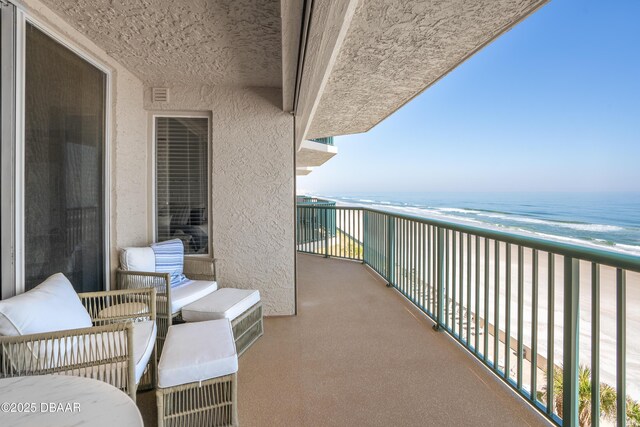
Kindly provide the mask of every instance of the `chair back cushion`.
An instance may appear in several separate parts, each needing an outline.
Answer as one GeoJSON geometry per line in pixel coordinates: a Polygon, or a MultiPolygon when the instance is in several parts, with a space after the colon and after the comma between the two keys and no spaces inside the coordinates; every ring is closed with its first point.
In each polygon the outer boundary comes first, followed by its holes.
{"type": "Polygon", "coordinates": [[[184,247],[182,241],[179,239],[174,239],[165,241],[152,244],[151,248],[155,254],[155,264],[156,272],[165,273],[169,273],[171,276],[171,287],[177,286],[187,280],[183,273],[184,259],[184,247]]]}
{"type": "Polygon", "coordinates": [[[156,272],[156,260],[154,250],[150,247],[129,247],[121,250],[120,255],[120,263],[121,269],[128,271],[153,272],[156,272]]]}
{"type": "Polygon", "coordinates": [[[92,327],[91,318],[83,306],[72,285],[62,273],[58,273],[51,276],[38,286],[24,293],[0,302],[0,335],[9,336],[14,336],[81,328],[92,327]]]}

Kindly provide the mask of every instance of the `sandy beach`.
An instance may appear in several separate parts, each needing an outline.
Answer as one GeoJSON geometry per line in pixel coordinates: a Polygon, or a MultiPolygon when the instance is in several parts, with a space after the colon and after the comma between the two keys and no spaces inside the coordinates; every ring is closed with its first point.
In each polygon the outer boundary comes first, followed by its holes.
{"type": "MultiPolygon", "coordinates": [[[[616,272],[614,268],[602,266],[600,272],[600,381],[615,387],[616,382],[616,272]]],[[[636,400],[640,400],[640,312],[637,308],[640,302],[640,273],[626,272],[627,314],[626,318],[627,340],[627,383],[627,394],[636,400]]],[[[538,378],[538,391],[543,389],[549,340],[547,332],[549,307],[548,278],[548,253],[538,252],[538,284],[537,339],[538,365],[543,375],[538,378]]],[[[591,367],[592,278],[591,263],[580,261],[580,292],[579,357],[581,365],[591,367]]],[[[554,365],[562,366],[563,340],[563,304],[564,298],[563,281],[564,267],[563,257],[556,255],[554,259],[554,365]]],[[[532,251],[525,248],[523,267],[523,342],[527,350],[531,348],[532,329],[533,272],[532,251]]],[[[518,273],[517,248],[512,246],[511,265],[511,347],[516,347],[518,316],[517,308],[518,292],[518,273]]],[[[500,247],[498,309],[499,313],[499,328],[502,337],[506,328],[506,248],[502,243],[500,247]]],[[[495,275],[494,246],[493,241],[490,245],[489,276],[489,332],[493,334],[495,310],[495,275]]],[[[480,272],[480,325],[484,324],[484,264],[481,257],[480,272]]],[[[471,298],[472,302],[471,313],[475,313],[475,287],[472,286],[471,298]]],[[[493,361],[493,337],[490,336],[488,353],[493,361]]],[[[524,370],[523,379],[525,385],[529,380],[529,370],[524,370]]],[[[463,308],[467,309],[465,288],[463,294],[463,308]]],[[[472,255],[472,271],[475,271],[475,255],[472,255]]],[[[479,348],[484,351],[482,339],[479,348]]],[[[511,368],[515,367],[513,358],[511,368]]]]}

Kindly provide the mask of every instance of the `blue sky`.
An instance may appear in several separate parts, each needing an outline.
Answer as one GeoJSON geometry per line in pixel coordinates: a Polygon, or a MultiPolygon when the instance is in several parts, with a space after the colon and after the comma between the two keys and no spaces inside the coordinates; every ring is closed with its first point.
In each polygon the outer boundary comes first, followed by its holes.
{"type": "Polygon", "coordinates": [[[416,192],[439,191],[640,191],[640,1],[553,0],[537,12],[485,48],[429,89],[367,133],[337,137],[338,155],[297,182],[298,193],[334,194],[345,192],[388,191],[416,192]]]}

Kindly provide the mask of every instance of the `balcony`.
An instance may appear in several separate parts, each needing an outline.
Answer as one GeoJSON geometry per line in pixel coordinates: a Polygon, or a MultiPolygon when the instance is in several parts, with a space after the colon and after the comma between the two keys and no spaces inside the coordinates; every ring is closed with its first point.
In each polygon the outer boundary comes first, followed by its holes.
{"type": "MultiPolygon", "coordinates": [[[[240,360],[240,417],[243,425],[310,425],[539,424],[578,425],[578,369],[586,363],[592,370],[592,411],[597,414],[598,378],[617,390],[618,425],[625,425],[626,391],[636,396],[640,384],[639,343],[629,331],[638,331],[638,261],[512,236],[316,200],[299,205],[296,225],[294,214],[295,174],[306,175],[338,153],[333,138],[311,137],[366,132],[544,4],[546,0],[456,2],[270,1],[252,3],[209,2],[119,1],[58,2],[50,0],[0,0],[2,163],[0,241],[0,299],[22,294],[46,276],[64,270],[79,291],[114,289],[119,248],[148,246],[167,227],[196,252],[208,251],[219,260],[216,278],[224,285],[259,289],[264,299],[267,334],[240,360]],[[159,197],[163,176],[161,148],[168,138],[156,118],[207,119],[207,126],[183,126],[196,147],[176,157],[176,171],[193,170],[193,176],[176,175],[172,197],[159,197]],[[550,390],[556,368],[563,368],[564,400],[550,390]],[[594,332],[578,326],[583,318],[593,320],[594,332]],[[184,204],[186,184],[195,206],[184,204]],[[547,299],[554,285],[561,296],[547,299]]],[[[146,391],[138,398],[147,426],[156,424],[155,393],[146,391]]]]}
{"type": "Polygon", "coordinates": [[[322,138],[312,138],[308,140],[311,141],[327,145],[333,146],[334,144],[334,138],[332,137],[326,137],[322,138]]]}
{"type": "MultiPolygon", "coordinates": [[[[301,252],[362,262],[409,301],[414,311],[432,320],[435,328],[455,341],[485,366],[485,373],[491,372],[541,414],[556,425],[579,425],[592,424],[590,413],[599,414],[602,425],[626,425],[626,421],[636,422],[639,371],[636,362],[640,344],[634,339],[627,340],[629,326],[639,322],[638,313],[627,311],[627,306],[634,307],[640,299],[637,286],[640,281],[640,259],[619,253],[460,224],[361,207],[322,205],[311,201],[297,206],[297,250],[301,252]]],[[[363,303],[366,310],[376,310],[363,290],[360,295],[349,297],[353,304],[363,303]]],[[[344,276],[339,292],[343,294],[354,285],[350,276],[344,276]]],[[[327,265],[327,269],[318,272],[319,277],[333,277],[335,267],[327,265]]],[[[442,377],[446,367],[434,372],[442,377]]]]}
{"type": "Polygon", "coordinates": [[[321,138],[307,140],[303,140],[296,154],[296,171],[297,175],[305,175],[311,172],[313,168],[321,166],[337,154],[338,151],[336,146],[334,146],[333,137],[321,138]]]}
{"type": "Polygon", "coordinates": [[[296,196],[296,203],[298,206],[303,205],[318,205],[335,206],[336,202],[325,199],[309,196],[296,196]]]}
{"type": "MultiPolygon", "coordinates": [[[[445,334],[436,332],[430,327],[434,324],[399,293],[385,286],[386,282],[365,266],[356,262],[298,254],[298,315],[294,317],[271,317],[265,319],[265,335],[240,359],[238,395],[240,424],[247,426],[357,425],[378,426],[403,425],[466,425],[477,422],[486,425],[545,425],[545,421],[525,404],[445,334]]],[[[139,394],[138,400],[146,425],[155,425],[155,392],[139,394]]]]}

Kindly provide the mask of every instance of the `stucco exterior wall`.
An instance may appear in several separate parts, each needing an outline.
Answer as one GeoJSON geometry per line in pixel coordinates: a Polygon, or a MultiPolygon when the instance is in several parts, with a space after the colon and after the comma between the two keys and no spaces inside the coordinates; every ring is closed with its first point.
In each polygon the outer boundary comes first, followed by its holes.
{"type": "Polygon", "coordinates": [[[281,90],[276,88],[236,88],[216,86],[175,86],[170,86],[170,103],[152,103],[150,87],[145,90],[145,106],[151,113],[165,111],[184,112],[195,111],[212,113],[211,132],[212,241],[217,265],[218,281],[222,287],[230,287],[260,289],[265,315],[289,315],[295,313],[294,266],[294,184],[293,117],[281,110],[281,90]]]}
{"type": "Polygon", "coordinates": [[[203,111],[212,113],[211,151],[212,155],[212,238],[221,286],[260,289],[266,315],[287,315],[295,313],[294,185],[293,118],[282,110],[281,90],[276,88],[239,88],[208,86],[171,87],[171,103],[151,104],[150,91],[146,90],[142,81],[94,43],[54,13],[39,0],[24,0],[19,4],[32,16],[46,27],[108,68],[111,74],[110,139],[110,257],[112,280],[118,264],[118,251],[121,247],[146,245],[152,240],[151,165],[151,142],[150,111],[203,111]]]}
{"type": "Polygon", "coordinates": [[[111,209],[109,221],[110,227],[110,260],[113,286],[114,272],[118,265],[118,248],[127,246],[147,244],[150,240],[148,229],[149,214],[147,204],[148,172],[146,168],[148,152],[148,131],[147,116],[143,104],[144,87],[142,81],[135,76],[91,41],[60,18],[38,0],[24,0],[19,3],[28,14],[62,38],[65,42],[79,49],[109,69],[111,74],[110,137],[110,197],[111,209]]]}

